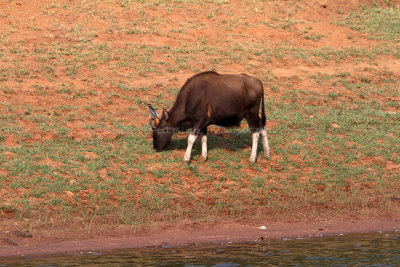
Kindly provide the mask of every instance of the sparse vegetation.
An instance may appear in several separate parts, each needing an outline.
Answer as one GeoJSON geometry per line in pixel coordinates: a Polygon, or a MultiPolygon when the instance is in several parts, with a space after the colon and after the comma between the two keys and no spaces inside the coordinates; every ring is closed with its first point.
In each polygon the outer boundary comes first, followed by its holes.
{"type": "Polygon", "coordinates": [[[400,40],[400,11],[399,6],[396,6],[385,8],[384,9],[378,6],[373,6],[371,7],[361,7],[358,11],[350,13],[345,20],[341,22],[341,25],[346,25],[350,28],[357,31],[365,32],[371,34],[367,37],[373,39],[385,40],[398,43],[400,40]]]}
{"type": "Polygon", "coordinates": [[[399,210],[399,202],[392,199],[399,193],[400,147],[399,39],[399,8],[366,7],[342,16],[340,24],[328,24],[334,27],[345,27],[365,33],[366,38],[347,34],[337,37],[315,25],[319,21],[300,14],[315,7],[308,1],[247,1],[243,4],[227,1],[100,1],[90,0],[30,4],[42,23],[26,26],[14,16],[15,3],[11,1],[0,5],[14,5],[2,17],[10,23],[0,24],[0,114],[0,212],[12,209],[13,219],[30,228],[39,230],[71,225],[106,227],[110,225],[127,224],[137,228],[150,222],[168,222],[188,218],[196,220],[218,216],[242,219],[282,216],[307,216],[313,214],[336,214],[344,211],[362,214],[381,211],[389,214],[399,210]],[[260,155],[256,166],[249,166],[250,136],[246,126],[228,130],[216,126],[209,129],[209,161],[200,164],[200,144],[195,144],[192,164],[186,168],[181,162],[186,144],[187,133],[175,134],[169,149],[161,154],[153,152],[148,119],[147,102],[159,108],[171,106],[182,84],[194,73],[211,69],[221,72],[246,72],[262,79],[264,83],[269,135],[272,158],[267,160],[260,155]],[[342,46],[328,44],[341,37],[342,46]]]}

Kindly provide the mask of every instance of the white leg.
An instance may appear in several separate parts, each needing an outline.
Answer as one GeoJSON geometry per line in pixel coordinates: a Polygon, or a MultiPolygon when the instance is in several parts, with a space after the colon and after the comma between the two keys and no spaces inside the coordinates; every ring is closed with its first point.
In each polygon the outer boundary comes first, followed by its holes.
{"type": "Polygon", "coordinates": [[[187,149],[185,153],[184,160],[185,163],[189,163],[191,157],[191,153],[193,145],[197,137],[197,135],[191,133],[188,138],[188,144],[187,149]]]}
{"type": "Polygon", "coordinates": [[[202,145],[201,160],[206,161],[207,159],[207,136],[205,133],[202,137],[202,145]]]}
{"type": "Polygon", "coordinates": [[[261,133],[263,146],[264,154],[268,159],[270,156],[270,152],[269,143],[267,135],[266,127],[263,128],[265,129],[262,129],[260,133],[261,133]]]}
{"type": "Polygon", "coordinates": [[[252,146],[251,155],[249,161],[252,165],[256,160],[257,152],[257,148],[259,136],[260,133],[259,132],[256,132],[252,133],[252,146]]]}

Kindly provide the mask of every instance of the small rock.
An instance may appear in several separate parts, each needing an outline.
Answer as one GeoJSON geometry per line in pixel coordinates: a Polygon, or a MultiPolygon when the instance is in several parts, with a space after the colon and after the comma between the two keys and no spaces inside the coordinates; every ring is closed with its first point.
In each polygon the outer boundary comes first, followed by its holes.
{"type": "Polygon", "coordinates": [[[268,228],[265,226],[260,226],[258,229],[262,230],[266,230],[268,228]]]}
{"type": "Polygon", "coordinates": [[[331,125],[332,128],[340,128],[340,125],[333,123],[331,125]]]}

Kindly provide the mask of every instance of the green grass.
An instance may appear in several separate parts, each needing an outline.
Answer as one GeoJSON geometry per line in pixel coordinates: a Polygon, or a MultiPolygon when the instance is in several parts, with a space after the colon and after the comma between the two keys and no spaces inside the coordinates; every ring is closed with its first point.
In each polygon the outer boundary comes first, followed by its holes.
{"type": "Polygon", "coordinates": [[[117,12],[109,8],[99,9],[96,1],[87,1],[79,6],[71,2],[61,6],[54,4],[42,8],[43,16],[52,23],[33,29],[38,36],[58,36],[47,41],[32,43],[22,35],[17,41],[12,37],[18,25],[1,35],[0,57],[3,64],[0,68],[0,172],[1,207],[13,208],[19,218],[40,222],[37,227],[57,227],[52,221],[81,223],[86,226],[92,223],[107,225],[129,224],[135,227],[150,221],[158,222],[185,219],[199,219],[217,216],[243,219],[261,214],[272,217],[287,213],[296,216],[324,211],[336,213],[344,210],[357,213],[364,208],[383,209],[399,189],[398,169],[389,167],[400,163],[399,138],[399,79],[396,73],[375,68],[377,60],[397,60],[400,56],[397,35],[398,8],[364,8],[347,16],[342,23],[387,42],[370,46],[337,48],[318,46],[318,41],[330,38],[326,33],[303,32],[302,38],[313,40],[316,47],[299,46],[290,40],[273,41],[251,35],[253,29],[284,31],[290,35],[297,34],[295,25],[308,22],[297,19],[295,14],[302,3],[298,1],[290,12],[273,13],[263,1],[250,1],[239,11],[227,1],[118,1],[117,12]],[[169,149],[161,153],[154,152],[149,134],[147,103],[152,103],[159,108],[171,106],[185,78],[195,72],[214,68],[220,72],[239,71],[255,75],[264,81],[269,135],[272,159],[263,158],[260,144],[258,162],[253,166],[248,165],[251,136],[244,121],[241,129],[229,130],[219,137],[220,127],[210,129],[208,162],[199,163],[201,147],[199,140],[194,146],[192,163],[187,168],[181,163],[186,146],[187,134],[174,135],[169,149]],[[306,65],[311,71],[285,77],[274,75],[275,67],[306,65]],[[65,24],[53,19],[59,12],[84,14],[82,21],[65,24]],[[361,71],[341,69],[341,64],[350,62],[372,66],[361,71]],[[198,30],[206,32],[212,24],[220,34],[192,34],[198,30]],[[324,66],[335,67],[336,74],[322,73],[324,66]],[[176,21],[175,12],[183,12],[188,19],[176,21]],[[92,26],[93,21],[104,21],[104,26],[92,26]],[[265,23],[269,11],[272,19],[265,23]],[[199,6],[208,12],[199,11],[199,6]]]}
{"type": "MultiPolygon", "coordinates": [[[[259,162],[254,170],[257,176],[249,175],[246,163],[240,169],[234,166],[248,159],[250,135],[241,132],[233,133],[232,138],[221,142],[221,137],[211,135],[209,139],[209,162],[205,164],[198,163],[200,148],[198,143],[194,148],[192,165],[185,169],[182,165],[180,157],[186,145],[186,137],[175,136],[171,146],[172,150],[155,154],[147,139],[147,133],[135,128],[124,129],[125,137],[119,140],[97,139],[74,141],[67,137],[69,130],[61,127],[56,129],[57,135],[64,138],[47,141],[39,141],[31,144],[21,143],[16,148],[0,145],[0,151],[15,153],[11,161],[2,161],[1,166],[12,179],[2,180],[2,187],[23,190],[26,197],[8,194],[8,204],[17,208],[23,217],[34,217],[35,210],[18,208],[20,203],[27,200],[38,205],[52,205],[52,214],[76,213],[85,206],[83,200],[99,206],[94,215],[112,214],[125,222],[137,224],[139,219],[126,213],[131,209],[139,209],[140,221],[144,221],[155,213],[171,216],[168,206],[180,203],[192,208],[180,211],[180,216],[199,216],[196,206],[203,201],[189,189],[182,198],[175,195],[181,191],[187,176],[197,177],[200,188],[204,187],[215,202],[208,213],[226,212],[236,217],[239,212],[250,212],[243,203],[254,201],[276,207],[291,207],[287,199],[315,193],[313,187],[304,177],[316,181],[324,181],[325,186],[324,197],[338,209],[342,208],[340,199],[336,200],[350,180],[355,184],[375,182],[382,176],[388,185],[396,179],[398,172],[381,168],[385,161],[400,164],[398,139],[387,134],[400,132],[399,113],[387,113],[369,95],[355,102],[358,106],[357,110],[346,109],[347,103],[336,106],[328,105],[335,98],[341,99],[342,95],[306,96],[301,93],[293,94],[286,92],[278,99],[267,99],[268,119],[278,125],[269,131],[273,160],[285,166],[283,171],[275,171],[259,154],[259,162]],[[326,106],[315,106],[306,103],[315,98],[328,101],[326,106]],[[215,179],[215,171],[204,171],[206,165],[217,167],[222,179],[215,179]],[[75,200],[71,202],[63,197],[65,191],[73,192],[75,200]],[[229,192],[225,192],[225,183],[234,180],[239,181],[231,186],[229,192]],[[96,157],[85,157],[84,151],[91,151],[96,157]],[[119,204],[111,210],[107,207],[114,201],[119,204]],[[285,200],[273,197],[277,190],[285,200]],[[251,194],[240,193],[249,186],[251,194]],[[42,163],[48,157],[54,164],[42,163]],[[240,195],[240,198],[230,198],[229,194],[240,195]],[[83,192],[93,192],[87,197],[83,197],[83,192]],[[332,128],[332,123],[338,124],[341,128],[332,128]],[[272,185],[271,181],[280,181],[278,185],[272,185]]],[[[346,205],[361,205],[357,199],[352,202],[347,200],[346,205]]],[[[2,128],[3,133],[8,129],[2,128]]]]}
{"type": "Polygon", "coordinates": [[[353,12],[349,14],[345,20],[340,23],[341,25],[345,25],[354,30],[369,33],[371,39],[385,40],[393,42],[400,42],[400,10],[398,6],[383,9],[377,6],[372,7],[364,7],[360,8],[357,12],[353,12]]]}

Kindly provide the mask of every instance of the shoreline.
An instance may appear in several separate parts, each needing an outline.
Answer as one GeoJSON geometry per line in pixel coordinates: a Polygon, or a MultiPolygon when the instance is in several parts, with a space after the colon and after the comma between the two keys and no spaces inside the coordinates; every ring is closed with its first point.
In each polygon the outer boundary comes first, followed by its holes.
{"type": "Polygon", "coordinates": [[[81,240],[77,239],[67,239],[44,237],[20,238],[18,245],[0,246],[0,260],[27,257],[54,256],[67,253],[80,252],[109,251],[123,249],[131,249],[149,247],[159,248],[168,247],[179,247],[192,244],[215,243],[227,243],[246,242],[305,236],[323,236],[343,234],[374,232],[381,232],[400,231],[400,217],[394,218],[382,218],[363,219],[335,218],[326,220],[310,221],[302,221],[290,223],[260,221],[256,225],[253,221],[251,224],[225,221],[214,225],[196,223],[181,225],[174,227],[170,226],[165,230],[146,232],[140,232],[133,234],[126,233],[122,236],[114,237],[100,235],[90,239],[81,240]],[[258,229],[264,225],[267,229],[258,229]]]}

